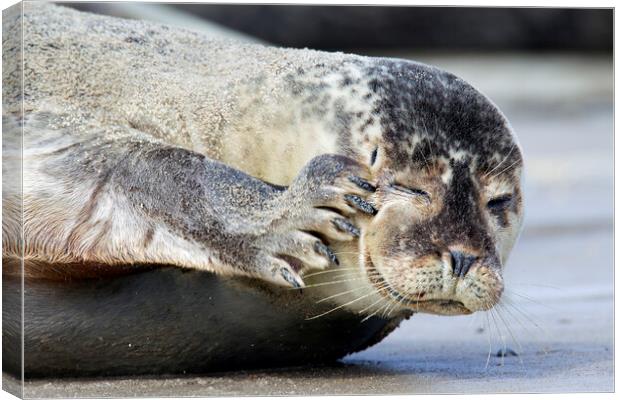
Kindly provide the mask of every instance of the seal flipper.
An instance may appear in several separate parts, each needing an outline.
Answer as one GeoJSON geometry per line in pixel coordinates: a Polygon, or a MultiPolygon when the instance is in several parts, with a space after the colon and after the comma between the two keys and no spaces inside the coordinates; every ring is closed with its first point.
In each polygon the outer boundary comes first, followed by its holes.
{"type": "MultiPolygon", "coordinates": [[[[352,194],[343,195],[337,184],[351,174],[363,173],[354,162],[341,156],[325,155],[315,158],[300,174],[290,189],[269,184],[199,153],[166,143],[134,128],[121,125],[102,126],[95,120],[82,120],[77,124],[54,112],[29,113],[24,122],[24,172],[25,258],[57,264],[108,265],[164,264],[199,269],[227,275],[242,275],[261,278],[279,284],[303,286],[303,282],[293,267],[281,258],[282,254],[302,260],[305,268],[324,268],[339,261],[323,240],[353,240],[356,232],[352,223],[334,225],[333,219],[343,217],[337,210],[346,206],[345,199],[352,194]],[[312,230],[325,235],[314,236],[312,230]],[[346,225],[349,230],[339,230],[346,225]]],[[[4,257],[20,257],[17,236],[5,238],[4,257]]],[[[7,135],[19,137],[21,130],[8,129],[7,135]]]]}
{"type": "MultiPolygon", "coordinates": [[[[25,258],[31,260],[52,261],[58,265],[80,263],[84,265],[103,264],[167,264],[206,270],[231,275],[263,276],[271,273],[254,267],[248,260],[254,259],[252,240],[257,236],[261,219],[272,211],[271,201],[282,193],[283,189],[252,177],[198,153],[162,142],[141,131],[120,125],[102,127],[94,120],[81,125],[68,125],[62,114],[50,112],[28,113],[24,120],[13,124],[5,117],[5,133],[8,143],[20,143],[23,124],[24,150],[24,206],[25,258]]],[[[21,257],[16,235],[5,237],[3,257],[21,257]]],[[[5,196],[5,210],[13,210],[18,194],[5,196]]],[[[2,221],[7,232],[17,231],[9,226],[14,219],[9,216],[2,221]]],[[[5,149],[6,156],[11,157],[11,149],[5,149]]],[[[19,149],[15,147],[15,157],[19,157],[19,149]]]]}

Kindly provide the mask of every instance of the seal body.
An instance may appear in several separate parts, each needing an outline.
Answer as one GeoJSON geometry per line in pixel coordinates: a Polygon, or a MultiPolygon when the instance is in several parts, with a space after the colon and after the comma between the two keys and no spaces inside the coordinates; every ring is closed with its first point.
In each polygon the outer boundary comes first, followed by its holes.
{"type": "MultiPolygon", "coordinates": [[[[398,325],[400,318],[387,319],[375,317],[362,322],[358,315],[348,312],[335,312],[320,320],[306,320],[307,316],[328,310],[328,306],[312,308],[317,296],[302,296],[293,291],[274,291],[272,287],[242,278],[224,278],[202,271],[159,266],[150,270],[113,279],[93,279],[50,283],[44,280],[28,281],[24,307],[24,351],[23,366],[26,377],[97,376],[114,376],[136,374],[171,374],[215,372],[328,363],[378,342],[398,325]]],[[[3,300],[6,311],[3,321],[3,370],[20,376],[22,368],[19,310],[22,306],[18,281],[8,278],[3,281],[3,300]]]]}
{"type": "MultiPolygon", "coordinates": [[[[518,234],[522,219],[521,152],[507,120],[492,102],[460,78],[439,69],[410,61],[271,47],[218,40],[156,24],[90,15],[50,5],[27,3],[24,19],[23,115],[19,69],[4,68],[5,175],[18,172],[23,131],[23,222],[20,218],[21,193],[13,185],[3,192],[3,256],[7,261],[24,257],[25,276],[38,281],[78,280],[148,265],[173,266],[226,276],[257,278],[272,285],[303,287],[308,302],[304,318],[319,320],[345,311],[378,326],[416,311],[444,314],[463,314],[491,308],[503,293],[502,268],[518,234]],[[308,306],[309,302],[331,305],[323,310],[308,306]],[[25,248],[19,246],[22,222],[25,248]]],[[[16,29],[23,22],[18,18],[8,22],[16,29]]],[[[20,46],[7,44],[9,56],[20,46]]]]}

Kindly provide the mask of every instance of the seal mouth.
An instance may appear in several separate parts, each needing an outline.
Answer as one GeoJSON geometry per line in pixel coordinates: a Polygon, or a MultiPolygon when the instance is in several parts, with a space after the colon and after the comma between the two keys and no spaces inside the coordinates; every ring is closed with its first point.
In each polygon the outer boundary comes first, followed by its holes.
{"type": "Polygon", "coordinates": [[[393,288],[390,285],[376,268],[369,255],[366,251],[365,262],[363,266],[366,275],[371,283],[375,288],[378,294],[385,298],[403,305],[414,311],[425,311],[442,315],[455,315],[472,314],[473,312],[469,309],[460,301],[449,299],[431,299],[425,300],[420,298],[426,294],[423,292],[410,295],[404,295],[393,288]]]}

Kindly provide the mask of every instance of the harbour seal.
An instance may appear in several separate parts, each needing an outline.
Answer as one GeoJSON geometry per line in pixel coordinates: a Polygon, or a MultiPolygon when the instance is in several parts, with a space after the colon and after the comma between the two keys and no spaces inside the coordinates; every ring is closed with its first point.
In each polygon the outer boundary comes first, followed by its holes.
{"type": "MultiPolygon", "coordinates": [[[[342,308],[368,316],[415,311],[449,315],[470,313],[494,307],[503,292],[502,268],[519,233],[523,212],[520,184],[524,158],[507,119],[489,99],[463,80],[443,70],[416,62],[213,40],[199,34],[156,24],[86,14],[53,5],[26,2],[24,16],[9,21],[8,32],[17,33],[23,21],[25,52],[21,55],[16,33],[4,45],[7,58],[24,59],[23,89],[20,68],[8,63],[3,70],[4,92],[3,122],[5,133],[4,176],[17,176],[23,164],[23,198],[18,184],[3,184],[3,260],[11,266],[23,256],[27,279],[74,279],[85,276],[123,273],[138,265],[164,265],[212,272],[221,276],[245,276],[292,288],[313,288],[333,305],[326,313],[342,308]]],[[[5,276],[18,269],[4,268],[5,276]]]]}

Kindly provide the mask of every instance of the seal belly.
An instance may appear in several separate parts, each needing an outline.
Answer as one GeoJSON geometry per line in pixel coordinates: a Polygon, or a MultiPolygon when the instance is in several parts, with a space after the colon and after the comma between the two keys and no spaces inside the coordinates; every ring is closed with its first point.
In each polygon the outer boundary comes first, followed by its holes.
{"type": "MultiPolygon", "coordinates": [[[[334,361],[352,352],[358,351],[380,340],[397,326],[402,317],[390,320],[374,317],[360,323],[360,315],[342,310],[311,321],[306,318],[333,306],[326,304],[318,307],[312,297],[247,279],[219,277],[205,271],[185,270],[174,267],[160,267],[120,277],[82,280],[51,281],[42,279],[26,280],[24,302],[24,344],[25,348],[24,369],[26,377],[59,376],[88,376],[171,373],[191,373],[299,365],[334,361]]],[[[4,313],[3,362],[6,372],[20,374],[20,291],[21,283],[19,278],[5,276],[3,280],[4,313]]]]}

